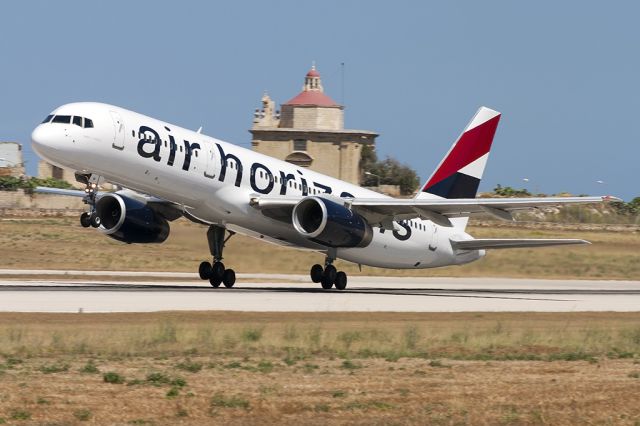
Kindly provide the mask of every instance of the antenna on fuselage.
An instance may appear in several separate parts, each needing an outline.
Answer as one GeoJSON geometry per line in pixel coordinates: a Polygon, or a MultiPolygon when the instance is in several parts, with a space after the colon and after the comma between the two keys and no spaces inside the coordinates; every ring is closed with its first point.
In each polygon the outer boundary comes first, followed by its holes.
{"type": "Polygon", "coordinates": [[[200,134],[202,131],[203,127],[201,126],[200,126],[197,131],[196,133],[200,134]]]}

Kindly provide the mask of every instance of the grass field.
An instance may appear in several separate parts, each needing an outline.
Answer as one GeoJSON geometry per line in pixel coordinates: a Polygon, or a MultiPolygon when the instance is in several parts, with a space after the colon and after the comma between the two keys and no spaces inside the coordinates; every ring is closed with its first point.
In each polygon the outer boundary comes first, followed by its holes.
{"type": "Polygon", "coordinates": [[[266,313],[194,312],[188,313],[119,314],[0,314],[0,423],[24,424],[346,424],[640,424],[640,313],[515,314],[511,313],[410,314],[382,313],[266,313]]]}
{"type": "MultiPolygon", "coordinates": [[[[195,424],[434,424],[438,425],[579,424],[624,424],[640,426],[640,313],[312,313],[168,312],[137,314],[38,314],[0,313],[0,424],[195,424]]],[[[195,271],[199,262],[208,257],[204,228],[182,220],[174,223],[169,241],[160,245],[124,245],[78,225],[75,218],[3,218],[0,222],[0,268],[108,270],[195,271]]],[[[396,271],[364,267],[362,274],[385,275],[472,276],[609,279],[640,279],[640,235],[631,232],[547,230],[477,226],[469,230],[476,237],[582,237],[595,243],[590,246],[490,252],[486,259],[467,266],[417,271],[396,271]]],[[[225,251],[225,262],[240,272],[307,273],[310,264],[321,261],[322,255],[285,249],[235,235],[225,251]]],[[[340,261],[338,267],[358,275],[357,267],[340,261]]]]}
{"type": "MultiPolygon", "coordinates": [[[[92,230],[81,228],[75,218],[35,218],[27,219],[5,218],[0,221],[1,268],[109,270],[196,271],[199,262],[209,257],[205,234],[207,228],[182,220],[172,223],[172,233],[164,244],[127,245],[114,241],[92,230]]],[[[534,230],[514,227],[506,228],[472,227],[468,231],[476,237],[584,238],[593,242],[591,246],[574,246],[555,248],[503,250],[492,251],[481,261],[459,267],[404,271],[364,267],[361,274],[370,275],[426,276],[474,276],[602,279],[640,279],[640,235],[636,232],[543,230],[534,230]]],[[[225,263],[239,272],[288,273],[307,273],[311,264],[324,261],[320,254],[284,248],[240,236],[233,236],[225,250],[225,263]]],[[[360,274],[357,265],[339,261],[336,266],[351,274],[360,274]]]]}

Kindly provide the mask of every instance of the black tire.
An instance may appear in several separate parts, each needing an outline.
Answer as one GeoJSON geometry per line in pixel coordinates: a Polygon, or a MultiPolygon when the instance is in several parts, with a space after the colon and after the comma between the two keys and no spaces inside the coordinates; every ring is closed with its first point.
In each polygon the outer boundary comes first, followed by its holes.
{"type": "Polygon", "coordinates": [[[232,269],[227,269],[224,271],[223,278],[223,282],[225,286],[225,287],[230,288],[234,286],[236,280],[235,271],[232,269]]]}
{"type": "Polygon", "coordinates": [[[323,276],[322,278],[321,285],[323,289],[331,289],[333,285],[333,282],[328,280],[327,277],[323,276]]]}
{"type": "Polygon", "coordinates": [[[80,216],[80,223],[82,227],[87,228],[91,226],[91,217],[89,213],[87,212],[83,212],[80,216]]]}
{"type": "Polygon", "coordinates": [[[328,265],[325,269],[322,277],[326,277],[329,282],[334,283],[337,273],[337,269],[332,265],[328,265]]]}
{"type": "Polygon", "coordinates": [[[209,279],[212,275],[212,267],[210,263],[205,261],[204,261],[200,263],[198,272],[199,272],[200,279],[205,280],[209,279]]]}
{"type": "Polygon", "coordinates": [[[339,290],[343,290],[346,288],[347,284],[347,275],[343,271],[339,271],[336,275],[335,282],[335,288],[339,290]]]}
{"type": "Polygon", "coordinates": [[[90,218],[90,225],[95,228],[98,228],[101,224],[101,219],[97,214],[93,214],[90,218]]]}
{"type": "Polygon", "coordinates": [[[321,282],[324,271],[324,269],[321,265],[317,264],[316,264],[312,266],[310,271],[310,275],[312,282],[317,283],[321,282]]]}
{"type": "Polygon", "coordinates": [[[222,281],[224,275],[225,269],[224,264],[221,262],[216,262],[212,264],[212,268],[211,275],[210,277],[215,278],[220,281],[222,281]]]}
{"type": "Polygon", "coordinates": [[[222,279],[217,278],[213,277],[211,277],[210,276],[209,281],[212,287],[217,288],[219,287],[222,282],[222,279]]]}

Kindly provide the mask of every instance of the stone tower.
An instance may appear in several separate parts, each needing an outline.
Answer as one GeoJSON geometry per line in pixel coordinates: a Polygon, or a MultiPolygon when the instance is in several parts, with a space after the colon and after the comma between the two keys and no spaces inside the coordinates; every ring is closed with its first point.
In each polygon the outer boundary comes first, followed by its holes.
{"type": "Polygon", "coordinates": [[[253,150],[277,158],[356,184],[360,184],[361,174],[360,163],[362,147],[367,144],[374,147],[377,134],[369,131],[344,129],[344,107],[338,104],[325,94],[319,73],[313,65],[311,70],[306,74],[302,91],[281,106],[281,112],[276,111],[274,101],[265,93],[262,99],[262,107],[255,111],[253,125],[251,129],[253,150]]]}

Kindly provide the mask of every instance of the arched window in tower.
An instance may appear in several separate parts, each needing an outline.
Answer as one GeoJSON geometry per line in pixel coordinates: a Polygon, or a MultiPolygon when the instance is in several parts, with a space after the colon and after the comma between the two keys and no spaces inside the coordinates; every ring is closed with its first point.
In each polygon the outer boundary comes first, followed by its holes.
{"type": "Polygon", "coordinates": [[[307,154],[303,152],[293,152],[286,157],[285,160],[286,161],[300,167],[310,167],[313,161],[313,159],[307,154]]]}

